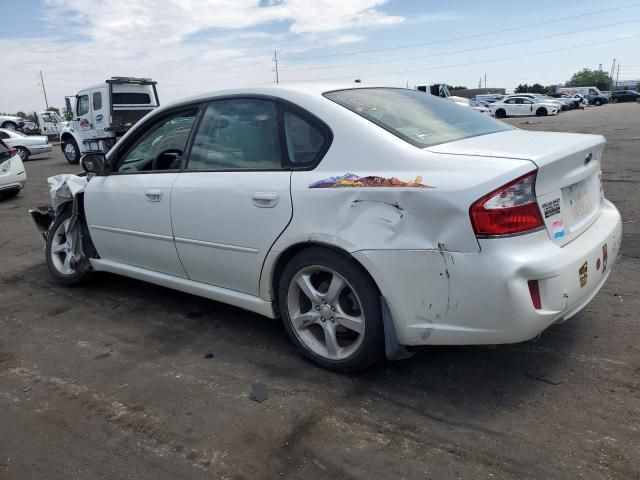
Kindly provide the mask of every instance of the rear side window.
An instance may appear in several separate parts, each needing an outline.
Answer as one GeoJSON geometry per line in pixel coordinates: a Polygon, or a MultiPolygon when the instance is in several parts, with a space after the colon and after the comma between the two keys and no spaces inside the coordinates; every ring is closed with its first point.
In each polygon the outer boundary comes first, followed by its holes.
{"type": "Polygon", "coordinates": [[[194,140],[187,169],[191,170],[274,170],[283,168],[276,117],[276,105],[270,101],[259,99],[231,99],[210,102],[203,117],[194,140]]]}
{"type": "Polygon", "coordinates": [[[313,164],[323,150],[327,141],[325,133],[317,126],[292,112],[286,111],[284,115],[285,138],[286,142],[289,162],[294,166],[305,166],[313,164]]]}
{"type": "Polygon", "coordinates": [[[113,103],[123,105],[121,104],[138,105],[146,105],[151,103],[151,99],[148,93],[122,92],[113,92],[113,103]]]}
{"type": "Polygon", "coordinates": [[[415,146],[424,147],[512,129],[511,127],[464,106],[454,104],[452,101],[440,99],[432,95],[415,90],[388,88],[361,88],[326,92],[324,96],[363,117],[415,146]]]}
{"type": "Polygon", "coordinates": [[[93,109],[96,110],[100,110],[102,107],[102,97],[101,92],[97,92],[93,93],[93,109]]]}

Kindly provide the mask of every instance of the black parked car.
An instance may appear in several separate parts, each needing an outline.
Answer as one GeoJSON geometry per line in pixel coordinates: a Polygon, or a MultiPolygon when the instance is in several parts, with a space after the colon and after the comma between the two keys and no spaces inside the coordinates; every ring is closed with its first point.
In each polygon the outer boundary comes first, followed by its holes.
{"type": "Polygon", "coordinates": [[[640,92],[633,90],[617,90],[612,92],[611,99],[612,103],[622,102],[627,101],[633,101],[640,102],[640,92]]]}

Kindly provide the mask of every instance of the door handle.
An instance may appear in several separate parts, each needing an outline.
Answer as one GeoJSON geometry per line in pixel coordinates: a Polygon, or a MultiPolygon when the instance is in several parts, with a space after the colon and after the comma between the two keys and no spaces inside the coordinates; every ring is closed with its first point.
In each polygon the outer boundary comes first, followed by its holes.
{"type": "Polygon", "coordinates": [[[279,198],[279,194],[276,192],[256,192],[252,194],[252,201],[255,206],[262,208],[272,208],[276,206],[278,202],[279,198]]]}
{"type": "Polygon", "coordinates": [[[147,190],[146,192],[145,190],[145,195],[148,201],[153,202],[158,202],[162,200],[163,192],[160,190],[147,190]]]}

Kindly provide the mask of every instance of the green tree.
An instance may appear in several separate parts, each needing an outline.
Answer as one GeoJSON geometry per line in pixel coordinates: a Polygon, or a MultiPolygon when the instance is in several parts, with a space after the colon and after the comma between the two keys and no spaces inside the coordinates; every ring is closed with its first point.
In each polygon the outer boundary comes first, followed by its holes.
{"type": "Polygon", "coordinates": [[[612,90],[613,82],[606,72],[598,70],[592,70],[585,68],[578,72],[574,73],[571,79],[565,85],[569,87],[574,87],[595,86],[601,90],[612,90]]]}
{"type": "Polygon", "coordinates": [[[534,83],[533,85],[529,85],[525,83],[526,84],[519,84],[514,91],[514,93],[539,93],[543,94],[546,93],[545,87],[538,83],[534,83]]]}
{"type": "Polygon", "coordinates": [[[26,118],[27,116],[27,114],[26,113],[22,111],[17,111],[19,112],[16,112],[15,116],[23,118],[26,118]]]}
{"type": "Polygon", "coordinates": [[[60,110],[57,108],[52,106],[47,108],[47,111],[52,111],[57,113],[60,114],[60,110]]]}

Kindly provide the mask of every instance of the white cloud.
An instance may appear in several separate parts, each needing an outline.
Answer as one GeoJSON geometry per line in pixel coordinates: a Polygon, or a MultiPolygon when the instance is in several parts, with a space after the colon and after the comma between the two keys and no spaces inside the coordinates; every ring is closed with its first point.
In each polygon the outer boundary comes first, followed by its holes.
{"type": "Polygon", "coordinates": [[[30,110],[45,107],[39,84],[39,70],[43,69],[50,104],[59,107],[64,104],[64,95],[72,95],[80,88],[115,75],[145,76],[157,79],[161,100],[168,101],[198,92],[237,85],[269,82],[273,79],[271,58],[274,49],[303,51],[307,49],[358,42],[367,38],[360,34],[370,28],[382,28],[399,24],[404,18],[387,14],[384,10],[386,0],[60,0],[44,0],[42,15],[56,33],[46,38],[32,38],[26,43],[3,37],[3,62],[12,66],[12,75],[0,75],[0,111],[30,110]]]}

